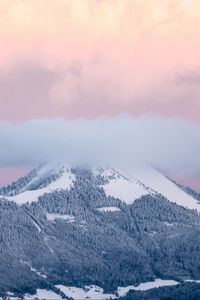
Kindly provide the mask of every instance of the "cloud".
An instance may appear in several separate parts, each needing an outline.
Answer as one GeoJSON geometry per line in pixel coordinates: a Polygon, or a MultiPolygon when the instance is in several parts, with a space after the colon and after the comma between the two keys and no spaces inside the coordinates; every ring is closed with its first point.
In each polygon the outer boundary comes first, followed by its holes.
{"type": "Polygon", "coordinates": [[[55,108],[50,105],[52,104],[48,102],[48,92],[54,82],[56,82],[57,78],[56,74],[48,71],[31,68],[32,69],[23,67],[19,70],[16,70],[7,76],[0,76],[0,102],[1,106],[0,115],[0,119],[3,120],[5,116],[9,116],[9,119],[13,121],[19,120],[25,115],[27,119],[31,119],[35,117],[44,117],[43,112],[48,109],[48,116],[50,116],[55,108]]]}
{"type": "Polygon", "coordinates": [[[0,136],[1,140],[0,157],[0,167],[15,167],[23,165],[36,165],[45,161],[55,161],[66,162],[70,164],[103,165],[107,165],[126,168],[132,168],[136,165],[148,164],[171,173],[176,174],[182,177],[187,176],[198,176],[200,168],[199,158],[200,146],[200,128],[178,119],[164,119],[152,117],[145,117],[133,118],[125,115],[114,118],[102,118],[92,121],[81,119],[74,121],[66,121],[61,119],[49,120],[38,120],[15,124],[4,123],[0,123],[0,136]]]}
{"type": "Polygon", "coordinates": [[[200,69],[200,46],[198,35],[200,28],[200,4],[199,0],[100,0],[8,0],[0,0],[0,72],[2,85],[7,79],[7,87],[11,92],[13,85],[12,78],[21,71],[21,87],[24,81],[24,91],[17,90],[7,102],[7,97],[0,97],[0,119],[9,121],[24,120],[32,118],[62,117],[70,119],[79,117],[94,118],[101,116],[112,116],[124,112],[128,112],[135,116],[147,113],[155,113],[159,115],[181,117],[194,121],[200,121],[198,112],[199,106],[199,88],[187,82],[174,82],[177,73],[188,74],[200,69]],[[42,88],[43,92],[39,96],[40,102],[33,96],[31,87],[29,95],[26,90],[26,75],[32,72],[39,74],[32,79],[35,95],[42,88]],[[40,84],[40,73],[53,78],[44,88],[40,84]],[[38,109],[35,108],[38,101],[38,109]]]}
{"type": "Polygon", "coordinates": [[[200,83],[200,69],[195,69],[197,70],[193,70],[189,72],[181,73],[177,74],[177,78],[176,78],[178,83],[183,85],[187,84],[188,85],[199,85],[200,83]]]}

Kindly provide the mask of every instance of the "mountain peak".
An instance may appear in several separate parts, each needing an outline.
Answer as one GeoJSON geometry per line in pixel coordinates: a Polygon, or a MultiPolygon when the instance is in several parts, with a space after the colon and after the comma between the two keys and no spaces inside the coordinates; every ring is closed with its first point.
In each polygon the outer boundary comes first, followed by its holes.
{"type": "MultiPolygon", "coordinates": [[[[106,166],[104,167],[97,167],[89,170],[94,178],[100,177],[101,181],[98,186],[103,188],[107,196],[110,196],[120,200],[130,205],[137,199],[147,195],[159,195],[183,207],[200,211],[200,207],[198,199],[195,199],[190,193],[183,189],[160,172],[149,166],[136,167],[129,171],[106,166]]],[[[0,190],[0,199],[5,198],[18,204],[30,203],[37,201],[39,197],[46,193],[51,193],[57,190],[70,190],[76,180],[76,174],[85,173],[80,170],[87,170],[83,167],[71,167],[67,164],[55,163],[41,164],[38,168],[33,169],[30,173],[8,186],[0,190]]]]}
{"type": "Polygon", "coordinates": [[[75,179],[75,175],[71,173],[71,169],[66,166],[60,164],[56,164],[45,164],[41,165],[17,181],[6,187],[0,190],[0,198],[5,198],[8,200],[16,202],[18,204],[23,204],[28,202],[30,203],[38,200],[39,197],[46,193],[52,193],[53,191],[71,188],[75,179]]]}

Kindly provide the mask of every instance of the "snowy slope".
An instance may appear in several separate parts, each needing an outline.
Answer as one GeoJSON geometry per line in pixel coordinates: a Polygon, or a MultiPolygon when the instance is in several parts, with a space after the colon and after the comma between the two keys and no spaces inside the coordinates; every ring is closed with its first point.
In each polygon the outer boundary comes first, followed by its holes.
{"type": "Polygon", "coordinates": [[[143,186],[136,180],[133,178],[131,178],[125,174],[120,172],[120,173],[113,169],[106,168],[100,172],[100,176],[102,176],[109,183],[107,183],[103,185],[104,190],[107,196],[112,196],[121,200],[127,203],[128,204],[132,204],[134,200],[139,198],[144,195],[148,194],[148,193],[147,189],[143,186]]]}
{"type": "Polygon", "coordinates": [[[85,288],[86,289],[74,287],[68,287],[61,285],[57,285],[56,287],[60,289],[65,295],[75,300],[82,300],[86,299],[97,300],[104,300],[115,299],[117,298],[116,295],[112,294],[104,294],[104,290],[101,288],[97,286],[92,285],[85,288]]]}
{"type": "Polygon", "coordinates": [[[12,196],[0,196],[0,200],[2,198],[12,201],[13,201],[20,205],[33,202],[38,201],[38,198],[46,193],[50,193],[57,190],[63,190],[70,189],[73,185],[74,179],[75,181],[75,175],[71,173],[72,172],[67,169],[65,169],[63,173],[59,178],[43,188],[35,190],[27,190],[19,194],[12,196]]]}
{"type": "Polygon", "coordinates": [[[60,220],[58,219],[62,220],[66,220],[69,223],[74,223],[75,221],[75,217],[71,215],[68,215],[64,214],[64,215],[53,213],[49,214],[51,213],[47,213],[46,216],[48,221],[53,222],[57,219],[60,220]]]}
{"type": "Polygon", "coordinates": [[[140,168],[135,168],[132,172],[122,171],[119,172],[113,169],[108,168],[101,171],[100,174],[107,182],[102,186],[104,189],[107,196],[118,198],[128,204],[132,204],[135,200],[140,198],[141,196],[151,194],[160,194],[168,199],[168,200],[186,208],[193,209],[200,211],[200,204],[198,200],[189,195],[181,189],[174,183],[169,179],[161,173],[151,167],[144,167],[140,168]]]}
{"type": "Polygon", "coordinates": [[[152,168],[148,167],[149,168],[145,168],[137,169],[135,173],[136,175],[138,180],[143,181],[144,185],[149,187],[156,192],[161,194],[169,200],[187,208],[192,209],[196,209],[200,212],[200,205],[199,201],[198,201],[191,196],[186,193],[181,189],[174,183],[165,176],[156,170],[152,168]]]}
{"type": "Polygon", "coordinates": [[[119,287],[118,290],[118,294],[120,297],[124,297],[130,290],[141,291],[145,291],[150,289],[157,288],[165,286],[172,286],[177,285],[180,283],[178,282],[173,280],[169,280],[155,279],[155,281],[142,283],[137,286],[119,287]]]}
{"type": "Polygon", "coordinates": [[[59,295],[52,291],[44,289],[37,289],[37,293],[34,295],[30,295],[26,294],[24,298],[24,300],[36,300],[34,299],[43,300],[62,300],[63,298],[59,295]]]}
{"type": "Polygon", "coordinates": [[[97,208],[98,211],[103,212],[114,212],[119,211],[117,212],[121,211],[118,207],[108,206],[110,207],[105,207],[97,208]]]}
{"type": "MultiPolygon", "coordinates": [[[[108,168],[94,169],[93,172],[94,176],[100,176],[102,180],[101,186],[104,190],[107,196],[111,196],[120,200],[130,205],[136,200],[146,195],[154,195],[159,194],[171,201],[186,208],[200,210],[200,205],[198,200],[197,200],[180,188],[173,182],[161,173],[151,167],[147,167],[133,168],[133,170],[128,172],[123,170],[117,170],[107,167],[108,168]]],[[[17,195],[11,196],[6,196],[0,195],[0,199],[5,198],[8,200],[13,201],[20,205],[37,201],[39,197],[46,193],[50,193],[57,190],[65,190],[71,188],[76,178],[69,167],[57,164],[53,164],[49,165],[46,165],[39,169],[37,176],[30,181],[17,195]],[[48,179],[50,175],[54,175],[52,182],[45,185],[40,185],[41,188],[35,189],[34,190],[30,188],[32,183],[39,181],[46,182],[45,179],[48,179]]],[[[114,210],[106,207],[98,210],[102,211],[114,210]]]]}
{"type": "Polygon", "coordinates": [[[60,289],[66,296],[70,297],[75,300],[81,300],[88,299],[95,300],[100,300],[117,299],[117,298],[126,296],[129,291],[132,290],[139,291],[143,291],[148,290],[154,288],[158,288],[164,286],[172,286],[177,285],[180,283],[178,282],[173,280],[169,280],[155,279],[155,281],[142,283],[140,285],[136,286],[118,287],[117,292],[116,294],[104,294],[104,290],[101,288],[97,286],[93,285],[83,288],[72,287],[68,287],[63,285],[57,285],[56,287],[60,289]]]}

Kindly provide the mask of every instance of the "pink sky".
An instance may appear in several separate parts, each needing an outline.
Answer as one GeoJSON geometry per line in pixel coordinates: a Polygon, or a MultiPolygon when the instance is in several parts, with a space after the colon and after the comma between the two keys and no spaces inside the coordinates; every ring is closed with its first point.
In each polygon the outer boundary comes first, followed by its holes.
{"type": "MultiPolygon", "coordinates": [[[[95,119],[101,116],[111,117],[123,113],[128,113],[134,116],[146,114],[162,116],[167,118],[176,117],[184,118],[187,122],[200,123],[200,41],[199,37],[200,27],[200,0],[61,0],[0,0],[0,121],[21,122],[26,120],[61,117],[68,119],[84,118],[95,119]]],[[[4,182],[11,175],[6,175],[0,182],[4,182]]]]}
{"type": "Polygon", "coordinates": [[[0,187],[3,186],[5,186],[10,183],[20,178],[20,177],[25,175],[30,169],[30,167],[20,166],[22,167],[1,167],[0,170],[0,187]]]}
{"type": "Polygon", "coordinates": [[[200,40],[198,36],[200,29],[200,0],[73,0],[31,0],[27,1],[11,0],[0,0],[0,41],[1,45],[0,58],[0,120],[19,121],[32,118],[54,117],[61,116],[67,118],[74,118],[78,117],[95,118],[99,116],[111,116],[124,112],[128,112],[135,116],[145,113],[157,114],[167,116],[179,116],[191,121],[200,122],[199,84],[200,80],[200,40]]]}

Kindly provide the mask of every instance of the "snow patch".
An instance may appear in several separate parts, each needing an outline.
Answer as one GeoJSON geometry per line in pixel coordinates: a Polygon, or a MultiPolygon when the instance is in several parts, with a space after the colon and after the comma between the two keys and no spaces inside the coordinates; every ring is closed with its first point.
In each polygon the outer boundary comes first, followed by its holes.
{"type": "Polygon", "coordinates": [[[70,297],[75,300],[81,300],[88,299],[95,300],[99,300],[116,299],[117,297],[116,295],[112,294],[106,294],[102,293],[105,291],[103,289],[99,287],[94,285],[84,287],[86,289],[74,287],[67,287],[63,285],[57,285],[56,287],[62,291],[66,296],[70,297]]]}
{"type": "Polygon", "coordinates": [[[120,199],[121,200],[128,204],[131,204],[137,199],[144,195],[148,194],[148,192],[140,183],[126,175],[125,173],[120,173],[113,169],[106,168],[102,170],[100,168],[97,174],[97,171],[96,174],[100,175],[104,180],[109,181],[103,185],[102,186],[107,196],[109,196],[120,199]]]}
{"type": "Polygon", "coordinates": [[[126,295],[130,290],[141,291],[145,291],[150,289],[157,288],[164,286],[172,286],[177,285],[180,283],[178,282],[173,280],[169,280],[155,279],[155,281],[142,283],[136,287],[136,286],[119,287],[118,289],[118,293],[119,297],[121,297],[126,296],[126,295]]]}
{"type": "Polygon", "coordinates": [[[134,180],[130,180],[123,178],[120,178],[116,179],[111,179],[108,184],[103,185],[104,190],[107,196],[109,196],[120,199],[121,200],[128,204],[132,204],[134,201],[135,200],[140,198],[141,196],[149,194],[148,193],[148,191],[146,190],[136,182],[132,181],[134,180]]]}
{"type": "Polygon", "coordinates": [[[39,276],[46,279],[47,277],[47,276],[43,274],[39,271],[32,267],[30,267],[31,271],[35,273],[39,276]]]}
{"type": "Polygon", "coordinates": [[[31,295],[27,294],[24,296],[24,300],[32,300],[37,299],[42,300],[46,299],[44,300],[62,300],[62,297],[54,292],[49,290],[43,289],[38,289],[35,291],[37,291],[35,295],[31,295]]]}
{"type": "Polygon", "coordinates": [[[168,227],[172,227],[177,224],[175,223],[170,223],[166,221],[163,221],[165,222],[161,222],[168,227]]]}
{"type": "Polygon", "coordinates": [[[15,294],[11,292],[7,292],[6,295],[6,297],[2,298],[0,296],[0,300],[21,300],[21,297],[18,297],[14,295],[15,294]]]}
{"type": "Polygon", "coordinates": [[[32,219],[33,224],[34,224],[37,229],[39,233],[43,231],[42,230],[40,226],[32,219]]]}
{"type": "Polygon", "coordinates": [[[33,268],[29,262],[25,261],[21,261],[23,260],[19,261],[23,264],[28,266],[32,272],[36,273],[37,275],[43,278],[47,278],[47,276],[43,274],[39,271],[37,269],[33,268]]]}
{"type": "Polygon", "coordinates": [[[97,286],[93,285],[89,286],[85,286],[85,288],[69,287],[62,285],[55,286],[67,296],[70,297],[75,300],[82,300],[86,299],[99,300],[116,299],[120,297],[126,296],[129,291],[132,290],[139,291],[143,291],[148,290],[154,288],[158,288],[164,286],[170,286],[177,285],[180,283],[178,282],[173,280],[169,280],[156,279],[156,280],[151,282],[141,283],[140,285],[136,286],[119,287],[117,290],[116,294],[104,294],[104,290],[101,288],[97,286]]]}
{"type": "Polygon", "coordinates": [[[53,222],[57,219],[65,220],[69,223],[73,223],[75,222],[75,218],[74,216],[65,214],[65,215],[53,213],[49,214],[51,213],[47,213],[46,216],[48,221],[53,222]]]}
{"type": "Polygon", "coordinates": [[[200,284],[200,280],[196,280],[188,279],[189,280],[185,280],[185,282],[189,282],[196,283],[200,284]]]}
{"type": "Polygon", "coordinates": [[[97,208],[98,211],[103,212],[112,212],[121,211],[118,207],[114,207],[110,206],[111,207],[105,207],[97,208]]]}

